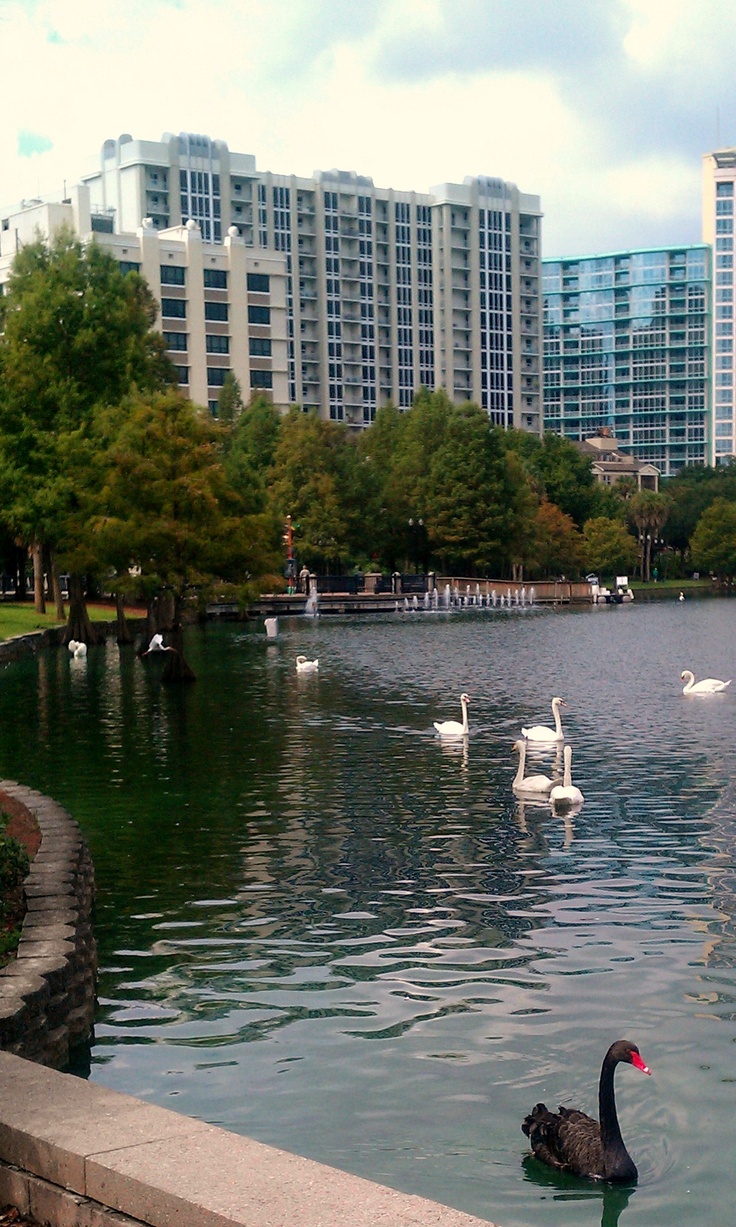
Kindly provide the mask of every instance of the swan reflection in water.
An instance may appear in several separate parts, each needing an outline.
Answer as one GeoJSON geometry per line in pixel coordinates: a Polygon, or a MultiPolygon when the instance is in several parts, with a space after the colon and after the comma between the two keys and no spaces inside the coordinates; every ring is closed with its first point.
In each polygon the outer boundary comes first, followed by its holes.
{"type": "Polygon", "coordinates": [[[460,767],[463,772],[467,771],[468,763],[468,737],[463,737],[454,739],[442,737],[439,742],[441,754],[446,758],[457,761],[460,767]]]}
{"type": "Polygon", "coordinates": [[[540,1187],[548,1187],[558,1190],[553,1196],[553,1201],[595,1201],[601,1203],[601,1214],[600,1227],[619,1227],[620,1218],[636,1189],[632,1186],[615,1186],[603,1182],[594,1184],[564,1172],[550,1168],[528,1153],[523,1159],[524,1179],[540,1187]]]}
{"type": "Polygon", "coordinates": [[[569,806],[564,811],[556,812],[551,806],[547,798],[517,797],[515,811],[520,830],[527,838],[527,851],[535,850],[547,854],[549,850],[547,831],[559,829],[559,819],[562,819],[564,838],[563,846],[566,850],[571,847],[575,834],[573,818],[580,812],[582,805],[569,806]],[[554,827],[549,826],[550,816],[555,820],[554,827]]]}

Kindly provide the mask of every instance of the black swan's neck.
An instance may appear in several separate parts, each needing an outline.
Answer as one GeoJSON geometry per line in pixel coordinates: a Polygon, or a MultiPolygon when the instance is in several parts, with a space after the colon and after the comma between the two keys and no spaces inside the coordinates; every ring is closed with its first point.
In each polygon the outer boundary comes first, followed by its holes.
{"type": "Polygon", "coordinates": [[[604,1168],[603,1176],[608,1179],[635,1180],[637,1176],[637,1170],[624,1144],[620,1129],[616,1108],[614,1090],[614,1073],[618,1061],[607,1054],[602,1067],[599,1086],[599,1118],[604,1168]]]}

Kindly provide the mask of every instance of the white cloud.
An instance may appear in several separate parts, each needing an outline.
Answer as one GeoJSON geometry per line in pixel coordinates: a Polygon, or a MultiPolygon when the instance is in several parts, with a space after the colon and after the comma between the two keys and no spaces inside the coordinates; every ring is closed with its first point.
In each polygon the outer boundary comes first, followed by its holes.
{"type": "MultiPolygon", "coordinates": [[[[0,83],[0,203],[62,189],[96,164],[102,142],[123,132],[155,140],[165,131],[193,130],[226,140],[232,149],[254,154],[263,169],[304,174],[337,166],[372,176],[379,185],[426,190],[433,184],[479,174],[501,176],[542,197],[547,253],[562,254],[585,243],[598,250],[663,241],[682,241],[698,237],[700,154],[714,135],[698,137],[701,110],[709,119],[715,113],[720,79],[712,81],[704,66],[719,44],[720,21],[733,28],[725,0],[707,0],[696,8],[680,0],[595,0],[624,18],[617,39],[604,44],[620,57],[587,81],[583,62],[576,90],[570,88],[569,63],[576,59],[573,40],[563,67],[494,66],[492,45],[481,66],[468,73],[461,50],[452,66],[427,79],[378,80],[375,67],[395,40],[421,34],[441,39],[453,12],[467,19],[483,9],[469,0],[377,0],[362,0],[358,7],[341,0],[147,0],[38,0],[0,0],[4,70],[0,83]],[[692,150],[652,148],[652,132],[667,132],[668,98],[685,108],[691,95],[682,87],[690,64],[699,64],[697,109],[677,114],[678,132],[690,121],[692,150]],[[628,92],[615,77],[624,63],[642,90],[668,82],[668,89],[642,95],[629,105],[649,111],[624,115],[628,92]],[[18,134],[24,129],[52,142],[52,149],[29,158],[18,155],[18,134]]],[[[566,31],[574,41],[575,25],[568,13],[566,31]]]]}

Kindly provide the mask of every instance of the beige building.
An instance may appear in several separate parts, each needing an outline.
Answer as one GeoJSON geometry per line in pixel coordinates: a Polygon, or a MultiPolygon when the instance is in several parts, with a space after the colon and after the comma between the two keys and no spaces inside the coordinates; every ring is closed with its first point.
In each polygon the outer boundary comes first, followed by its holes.
{"type": "Polygon", "coordinates": [[[232,368],[247,395],[256,388],[271,393],[279,408],[295,404],[356,428],[371,424],[378,407],[389,401],[407,409],[419,388],[444,388],[453,401],[476,400],[496,424],[541,433],[540,201],[499,179],[467,178],[463,184],[444,184],[426,193],[376,188],[371,178],[335,170],[305,178],[258,172],[254,156],[232,153],[224,142],[190,134],[166,135],[157,143],[125,136],[104,142],[99,166],[64,202],[30,202],[0,215],[0,282],[18,244],[67,220],[84,239],[93,235],[127,267],[140,267],[161,305],[161,325],[183,386],[196,401],[214,406],[225,370],[232,368]]]}
{"type": "Polygon", "coordinates": [[[658,493],[660,472],[656,466],[650,463],[640,461],[635,457],[621,450],[619,442],[607,428],[602,428],[599,433],[575,444],[579,451],[591,460],[591,470],[596,480],[604,485],[612,485],[626,478],[630,478],[635,481],[639,490],[650,490],[658,493]]]}
{"type": "Polygon", "coordinates": [[[259,172],[251,155],[232,153],[224,142],[184,133],[164,135],[160,142],[134,140],[128,135],[103,143],[99,171],[84,177],[90,192],[94,229],[112,234],[137,232],[145,216],[154,230],[168,231],[194,219],[205,242],[220,243],[233,226],[248,250],[282,252],[287,272],[288,401],[357,427],[371,423],[377,407],[389,400],[408,408],[419,387],[445,388],[454,401],[477,400],[498,424],[541,432],[540,201],[502,180],[481,178],[439,187],[427,193],[377,188],[370,178],[343,171],[317,172],[310,178],[259,172]]]}
{"type": "Polygon", "coordinates": [[[271,250],[252,250],[233,227],[222,243],[206,242],[195,220],[158,230],[147,216],[134,231],[119,233],[99,224],[107,215],[96,213],[91,204],[89,188],[80,185],[61,203],[26,202],[17,212],[4,215],[0,229],[0,287],[7,280],[16,251],[39,235],[49,236],[66,224],[85,241],[94,240],[113,254],[124,271],[137,270],[144,276],[160,306],[159,325],[178,374],[180,386],[194,401],[216,411],[217,399],[228,369],[237,377],[246,403],[255,392],[264,392],[281,410],[289,407],[287,350],[286,263],[284,256],[271,250]]]}

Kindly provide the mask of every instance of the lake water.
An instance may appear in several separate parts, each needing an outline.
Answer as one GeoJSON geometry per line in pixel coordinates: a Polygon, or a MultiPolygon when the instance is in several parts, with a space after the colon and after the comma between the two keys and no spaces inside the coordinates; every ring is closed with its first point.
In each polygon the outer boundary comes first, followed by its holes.
{"type": "Polygon", "coordinates": [[[191,632],[187,647],[199,681],[178,690],[160,685],[161,658],[140,659],[111,643],[74,662],[63,650],[4,666],[0,680],[0,771],[65,803],[87,833],[97,872],[100,1003],[90,1077],[103,1084],[510,1226],[724,1227],[733,1221],[733,1163],[736,1158],[736,797],[734,793],[736,689],[706,701],[682,697],[680,671],[736,678],[735,601],[689,600],[599,608],[396,615],[374,620],[282,620],[280,640],[268,645],[261,624],[213,626],[191,632]],[[620,1066],[615,1080],[623,1135],[641,1173],[638,1188],[624,1192],[553,1176],[528,1161],[520,1120],[538,1099],[597,1111],[597,1079],[604,1051],[619,1036],[637,1041],[654,1077],[620,1066]],[[513,798],[514,742],[523,723],[550,722],[549,700],[557,693],[567,700],[564,722],[586,804],[570,821],[513,798]],[[460,691],[472,695],[467,745],[441,744],[432,720],[459,717],[460,691]],[[319,675],[295,675],[298,652],[321,658],[319,675]]]}

